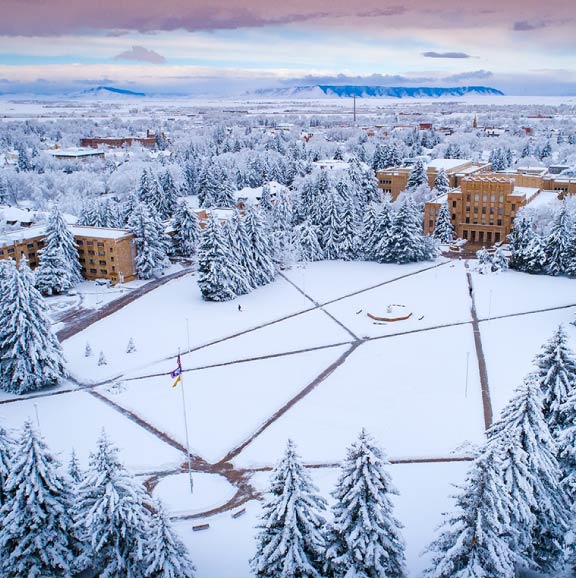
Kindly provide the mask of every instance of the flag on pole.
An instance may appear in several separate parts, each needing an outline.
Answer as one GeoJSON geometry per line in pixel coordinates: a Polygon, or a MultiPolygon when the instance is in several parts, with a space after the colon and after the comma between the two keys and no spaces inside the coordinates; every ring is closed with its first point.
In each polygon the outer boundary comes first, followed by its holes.
{"type": "Polygon", "coordinates": [[[181,363],[180,354],[178,354],[177,361],[177,368],[171,372],[170,373],[170,377],[175,380],[172,385],[172,387],[176,387],[181,380],[182,372],[182,367],[181,363]]]}

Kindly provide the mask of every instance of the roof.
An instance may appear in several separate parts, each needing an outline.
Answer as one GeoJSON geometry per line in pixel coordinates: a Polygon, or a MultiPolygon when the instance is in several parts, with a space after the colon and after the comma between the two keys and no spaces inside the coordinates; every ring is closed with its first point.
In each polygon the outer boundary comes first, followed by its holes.
{"type": "MultiPolygon", "coordinates": [[[[87,227],[74,225],[69,227],[75,237],[86,237],[106,239],[120,239],[128,236],[132,234],[128,229],[117,229],[93,227],[87,227]]],[[[29,240],[47,235],[46,234],[47,225],[41,225],[28,228],[21,228],[17,230],[4,233],[0,236],[0,245],[12,244],[29,240]]]]}
{"type": "Polygon", "coordinates": [[[447,170],[454,169],[463,165],[471,163],[473,161],[466,159],[454,159],[439,158],[431,160],[426,167],[438,170],[442,169],[447,170]]]}
{"type": "Polygon", "coordinates": [[[249,200],[253,202],[259,201],[262,195],[263,186],[267,186],[272,194],[277,194],[287,190],[287,187],[275,181],[271,181],[260,187],[250,188],[252,187],[246,187],[240,190],[234,192],[234,196],[236,200],[241,199],[245,199],[249,200]]]}
{"type": "Polygon", "coordinates": [[[32,223],[35,219],[35,213],[31,211],[21,209],[16,207],[6,206],[0,206],[0,215],[3,220],[7,222],[32,223]]]}
{"type": "Polygon", "coordinates": [[[68,157],[72,158],[90,156],[103,156],[105,152],[94,149],[79,149],[51,149],[46,152],[51,155],[57,157],[68,157]]]}

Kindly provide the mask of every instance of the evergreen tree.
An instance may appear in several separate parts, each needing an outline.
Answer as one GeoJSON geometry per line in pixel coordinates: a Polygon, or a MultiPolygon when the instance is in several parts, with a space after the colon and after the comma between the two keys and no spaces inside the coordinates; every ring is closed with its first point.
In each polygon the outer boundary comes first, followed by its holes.
{"type": "Polygon", "coordinates": [[[568,519],[566,495],[560,486],[561,473],[556,456],[557,449],[544,418],[538,382],[534,375],[529,375],[503,411],[500,418],[489,431],[489,440],[508,439],[513,447],[509,452],[511,459],[503,464],[502,471],[508,474],[507,484],[508,496],[515,499],[509,503],[511,519],[515,522],[511,525],[522,538],[516,538],[516,543],[524,549],[517,553],[533,562],[539,569],[547,573],[560,570],[568,519]]]}
{"type": "Polygon", "coordinates": [[[244,275],[248,288],[245,292],[249,292],[252,288],[256,287],[255,280],[257,277],[256,264],[250,241],[248,238],[245,225],[245,218],[243,218],[238,210],[235,210],[233,215],[229,222],[231,238],[233,236],[233,247],[237,252],[235,256],[244,275]]]}
{"type": "Polygon", "coordinates": [[[138,190],[138,198],[141,203],[151,204],[153,199],[153,182],[154,178],[151,172],[144,169],[141,175],[140,182],[138,190]]]}
{"type": "Polygon", "coordinates": [[[225,239],[228,248],[229,266],[228,270],[229,282],[231,289],[235,296],[249,293],[252,288],[247,270],[243,265],[244,249],[239,244],[246,241],[245,233],[238,228],[241,223],[241,219],[230,219],[222,225],[222,233],[225,239]]]}
{"type": "Polygon", "coordinates": [[[477,271],[482,274],[490,273],[493,268],[493,261],[492,257],[485,247],[481,247],[483,248],[476,252],[477,261],[477,271]]]}
{"type": "Polygon", "coordinates": [[[179,539],[172,528],[167,514],[164,510],[161,503],[155,502],[151,518],[145,556],[146,578],[194,578],[195,569],[190,559],[186,548],[179,539]]]}
{"type": "Polygon", "coordinates": [[[568,337],[563,327],[559,326],[550,339],[543,345],[541,350],[536,356],[534,360],[536,368],[534,373],[543,396],[543,407],[544,415],[552,433],[556,435],[563,426],[561,406],[566,402],[569,396],[576,388],[576,359],[568,344],[568,337]]]}
{"type": "Polygon", "coordinates": [[[233,265],[229,258],[230,253],[228,243],[216,216],[210,214],[206,226],[202,233],[198,253],[198,282],[203,298],[208,301],[226,301],[235,298],[231,280],[231,270],[233,265]]]}
{"type": "Polygon", "coordinates": [[[62,350],[58,341],[52,330],[45,303],[38,291],[34,288],[32,274],[24,257],[20,263],[20,271],[13,262],[2,268],[4,271],[0,294],[0,387],[7,392],[21,394],[57,384],[65,374],[62,350]]]}
{"type": "Polygon", "coordinates": [[[126,349],[126,353],[132,353],[136,351],[136,347],[134,341],[132,337],[130,337],[126,349]]]}
{"type": "Polygon", "coordinates": [[[200,176],[198,190],[198,198],[200,207],[207,208],[217,206],[219,194],[219,177],[221,173],[220,168],[217,164],[211,163],[207,163],[200,176]]]}
{"type": "Polygon", "coordinates": [[[270,237],[269,231],[259,209],[250,206],[246,212],[245,221],[246,236],[251,246],[254,265],[254,270],[255,276],[250,281],[252,286],[261,286],[269,283],[274,280],[276,273],[276,268],[273,259],[273,248],[270,237]]]}
{"type": "Polygon", "coordinates": [[[571,221],[566,202],[563,202],[560,210],[555,217],[549,234],[546,238],[544,244],[545,266],[548,273],[555,276],[566,272],[566,270],[569,264],[571,232],[571,221]]]}
{"type": "Polygon", "coordinates": [[[159,177],[159,182],[162,192],[161,206],[160,207],[159,214],[165,219],[171,217],[175,212],[178,201],[178,191],[174,182],[171,172],[167,170],[159,177]]]}
{"type": "Polygon", "coordinates": [[[540,238],[533,229],[533,220],[528,216],[521,212],[515,219],[513,229],[509,236],[511,255],[509,261],[509,267],[516,270],[529,273],[538,273],[542,270],[545,260],[544,252],[540,238]]]}
{"type": "Polygon", "coordinates": [[[176,208],[172,225],[174,230],[173,239],[174,248],[176,253],[185,257],[189,257],[196,251],[201,233],[201,229],[198,217],[196,213],[185,201],[181,201],[176,208]]]}
{"type": "Polygon", "coordinates": [[[126,199],[122,205],[120,212],[120,216],[121,226],[124,227],[128,224],[131,216],[140,202],[137,195],[131,192],[126,198],[126,199]]]}
{"type": "Polygon", "coordinates": [[[72,288],[81,282],[82,278],[78,252],[73,236],[59,210],[56,206],[50,215],[46,232],[45,246],[39,251],[40,263],[35,272],[36,286],[41,293],[45,295],[60,294],[72,288]]]}
{"type": "Polygon", "coordinates": [[[83,478],[83,475],[81,470],[79,461],[76,454],[75,450],[73,449],[71,454],[67,472],[69,478],[73,484],[79,484],[83,478]]]}
{"type": "Polygon", "coordinates": [[[449,180],[445,170],[441,168],[436,175],[433,188],[440,193],[446,193],[450,188],[449,180]]]}
{"type": "Polygon", "coordinates": [[[406,190],[413,190],[424,184],[428,184],[428,180],[426,168],[423,161],[419,158],[414,164],[412,169],[409,175],[406,186],[406,190]]]}
{"type": "Polygon", "coordinates": [[[14,450],[14,441],[11,437],[6,429],[0,425],[0,508],[4,505],[8,497],[6,490],[6,484],[11,468],[14,450]]]}
{"type": "Polygon", "coordinates": [[[283,459],[273,471],[268,496],[263,505],[263,511],[257,537],[257,551],[250,563],[255,576],[263,578],[320,578],[322,574],[322,567],[325,548],[325,542],[322,531],[325,522],[323,515],[325,508],[325,500],[318,495],[317,490],[311,481],[310,476],[301,463],[296,453],[294,444],[289,440],[283,459]]]}
{"type": "Polygon", "coordinates": [[[145,203],[139,203],[135,208],[128,223],[128,227],[134,235],[135,239],[136,254],[135,263],[138,274],[141,279],[147,279],[159,275],[162,270],[167,265],[166,246],[165,234],[159,220],[151,213],[151,209],[145,203]]]}
{"type": "Polygon", "coordinates": [[[438,239],[439,242],[444,243],[450,243],[454,240],[455,234],[454,228],[451,222],[451,217],[448,205],[445,201],[441,206],[439,210],[433,234],[434,238],[438,239]]]}
{"type": "Polygon", "coordinates": [[[406,572],[405,565],[404,544],[401,534],[401,525],[393,514],[393,507],[390,496],[398,494],[386,469],[389,462],[381,449],[376,446],[374,440],[363,430],[358,439],[347,451],[333,496],[336,500],[333,508],[334,520],[328,533],[326,553],[328,576],[343,578],[349,575],[368,578],[403,578],[406,572]]]}
{"type": "Polygon", "coordinates": [[[319,241],[317,227],[313,225],[311,225],[309,221],[305,221],[296,228],[296,239],[298,256],[300,261],[306,262],[319,261],[324,259],[324,253],[319,241]]]}
{"type": "Polygon", "coordinates": [[[267,212],[271,212],[274,206],[272,202],[272,198],[270,186],[266,184],[262,186],[262,191],[260,199],[260,206],[263,210],[267,212]]]}
{"type": "Polygon", "coordinates": [[[107,361],[106,359],[103,351],[100,351],[99,357],[97,362],[98,366],[102,366],[107,365],[107,361]]]}
{"type": "Polygon", "coordinates": [[[394,219],[387,245],[387,249],[385,257],[386,261],[400,264],[404,263],[417,262],[435,258],[437,251],[436,246],[425,237],[422,232],[422,221],[419,210],[408,196],[403,202],[394,219]]]}
{"type": "Polygon", "coordinates": [[[372,250],[372,259],[380,263],[389,262],[389,246],[392,233],[393,221],[393,216],[390,204],[389,202],[384,202],[380,210],[377,214],[376,220],[375,233],[372,250]]]}
{"type": "Polygon", "coordinates": [[[6,484],[7,500],[0,510],[0,567],[2,578],[52,578],[69,576],[74,553],[70,507],[71,499],[64,480],[58,473],[59,465],[48,450],[44,441],[28,421],[24,426],[21,437],[15,450],[11,469],[6,484]]]}
{"type": "Polygon", "coordinates": [[[445,516],[441,533],[428,549],[434,554],[431,565],[424,575],[429,578],[514,578],[516,558],[510,547],[510,514],[511,506],[508,502],[508,498],[502,487],[501,478],[502,461],[498,444],[489,444],[475,460],[466,477],[465,485],[456,498],[456,508],[454,512],[445,516]]]}
{"type": "Polygon", "coordinates": [[[97,203],[93,200],[87,200],[83,205],[80,211],[78,219],[78,224],[82,226],[97,226],[98,220],[98,208],[97,203]]]}
{"type": "Polygon", "coordinates": [[[120,577],[145,578],[146,574],[145,558],[150,515],[146,507],[145,493],[141,487],[130,475],[119,461],[117,456],[118,450],[109,442],[104,431],[98,441],[96,452],[90,455],[89,467],[78,490],[78,498],[74,514],[75,522],[88,548],[86,554],[87,559],[84,563],[97,570],[99,578],[116,578],[120,577]]]}
{"type": "Polygon", "coordinates": [[[92,354],[92,349],[89,343],[87,341],[85,348],[84,356],[86,357],[90,357],[92,354]]]}
{"type": "Polygon", "coordinates": [[[370,202],[365,209],[363,216],[359,239],[359,255],[365,260],[371,260],[375,259],[376,232],[377,222],[377,212],[374,204],[370,202]]]}
{"type": "Polygon", "coordinates": [[[494,253],[492,260],[492,267],[494,271],[506,271],[509,267],[508,259],[502,247],[498,247],[494,253]]]}

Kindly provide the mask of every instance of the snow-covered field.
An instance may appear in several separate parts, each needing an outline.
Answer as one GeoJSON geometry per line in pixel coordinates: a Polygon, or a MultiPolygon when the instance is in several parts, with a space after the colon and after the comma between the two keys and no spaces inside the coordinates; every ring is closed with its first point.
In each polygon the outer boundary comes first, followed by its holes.
{"type": "MultiPolygon", "coordinates": [[[[270,468],[278,461],[288,438],[293,438],[306,464],[322,466],[311,470],[322,493],[329,498],[345,448],[363,427],[373,434],[394,463],[389,470],[401,494],[396,500],[397,515],[404,525],[410,576],[417,577],[428,561],[421,554],[450,504],[455,485],[463,480],[469,461],[449,461],[469,456],[483,438],[484,414],[471,312],[472,301],[463,262],[438,262],[407,266],[351,262],[312,263],[286,272],[275,283],[226,304],[202,302],[193,275],[170,281],[63,343],[72,376],[89,389],[65,393],[49,392],[24,401],[0,396],[0,418],[10,427],[19,427],[25,419],[38,420],[50,446],[66,462],[73,447],[84,464],[103,426],[122,450],[122,457],[133,472],[159,476],[153,491],[178,519],[175,526],[189,548],[200,578],[248,578],[259,505],[254,499],[228,510],[226,504],[239,492],[238,479],[247,480],[256,491],[265,491],[270,468]],[[183,352],[184,386],[191,450],[195,457],[195,493],[190,495],[187,475],[181,469],[186,461],[181,388],[173,389],[168,375],[179,349],[183,352]],[[405,305],[413,315],[405,321],[375,323],[365,313],[385,316],[389,305],[405,305]],[[128,354],[124,349],[132,336],[138,351],[128,354]],[[98,351],[104,351],[108,365],[97,366],[98,351]],[[94,355],[84,358],[85,343],[90,342],[94,355]],[[193,531],[193,526],[211,524],[208,530],[193,531]],[[233,518],[242,507],[247,512],[233,518]],[[202,514],[220,508],[215,515],[202,514]]],[[[493,409],[496,416],[528,370],[538,349],[560,323],[564,323],[574,346],[576,305],[573,280],[507,272],[485,276],[471,273],[493,409]]],[[[80,387],[72,381],[60,389],[80,387]]]]}

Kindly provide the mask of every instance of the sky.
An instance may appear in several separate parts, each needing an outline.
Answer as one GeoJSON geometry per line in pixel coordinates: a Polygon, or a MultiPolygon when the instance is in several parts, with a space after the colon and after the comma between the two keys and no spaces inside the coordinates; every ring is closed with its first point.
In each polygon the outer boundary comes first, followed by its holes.
{"type": "Polygon", "coordinates": [[[449,86],[482,85],[500,89],[509,94],[544,95],[576,95],[576,11],[571,0],[363,0],[359,2],[347,0],[65,0],[0,0],[0,93],[25,92],[52,93],[80,91],[100,85],[112,86],[154,94],[234,94],[259,88],[321,84],[362,84],[396,86],[449,86]]]}

